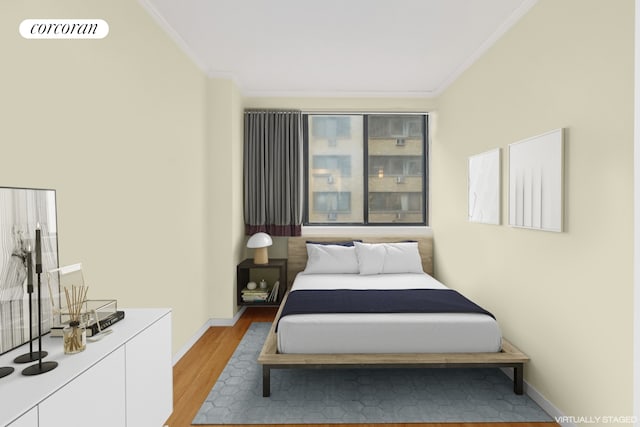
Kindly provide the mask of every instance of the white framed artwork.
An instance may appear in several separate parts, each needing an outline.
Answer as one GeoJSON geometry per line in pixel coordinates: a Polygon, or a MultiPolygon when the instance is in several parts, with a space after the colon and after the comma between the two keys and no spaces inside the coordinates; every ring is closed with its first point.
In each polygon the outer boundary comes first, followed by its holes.
{"type": "Polygon", "coordinates": [[[520,141],[509,145],[509,226],[557,232],[563,232],[563,127],[543,134],[520,141]]]}
{"type": "Polygon", "coordinates": [[[500,167],[501,163],[500,156],[501,151],[499,147],[492,150],[468,157],[468,220],[472,222],[500,225],[500,167]]]}

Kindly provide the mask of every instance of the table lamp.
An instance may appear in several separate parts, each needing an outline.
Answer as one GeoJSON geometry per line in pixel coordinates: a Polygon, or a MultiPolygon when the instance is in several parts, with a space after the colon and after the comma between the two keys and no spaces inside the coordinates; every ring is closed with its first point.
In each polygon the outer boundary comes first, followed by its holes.
{"type": "Polygon", "coordinates": [[[247,248],[254,248],[254,264],[268,264],[268,253],[267,248],[272,245],[272,239],[268,234],[261,232],[255,234],[250,237],[247,243],[247,248]]]}

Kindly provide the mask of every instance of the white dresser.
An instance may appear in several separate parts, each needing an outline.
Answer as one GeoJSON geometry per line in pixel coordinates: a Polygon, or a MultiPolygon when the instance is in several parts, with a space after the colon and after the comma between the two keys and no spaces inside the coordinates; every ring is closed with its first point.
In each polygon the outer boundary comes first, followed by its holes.
{"type": "MultiPolygon", "coordinates": [[[[62,338],[43,336],[43,350],[50,352],[43,361],[58,361],[58,367],[49,372],[34,376],[25,376],[20,373],[27,365],[19,365],[12,363],[15,357],[28,351],[28,344],[0,357],[0,366],[14,366],[15,372],[8,376],[0,379],[0,426],[21,427],[72,427],[77,426],[108,427],[161,427],[172,412],[173,392],[171,344],[171,311],[167,309],[125,309],[125,318],[111,327],[113,332],[97,342],[88,342],[86,350],[73,356],[63,354],[62,338]]],[[[37,352],[37,341],[33,349],[37,352]]]]}

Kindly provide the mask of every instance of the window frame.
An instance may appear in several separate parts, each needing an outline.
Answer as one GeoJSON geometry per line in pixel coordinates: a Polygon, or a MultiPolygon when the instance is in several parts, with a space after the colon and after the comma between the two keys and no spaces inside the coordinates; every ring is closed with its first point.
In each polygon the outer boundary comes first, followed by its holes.
{"type": "Polygon", "coordinates": [[[425,112],[303,112],[303,151],[304,195],[303,218],[303,227],[417,227],[429,227],[429,155],[429,114],[425,112]],[[309,223],[309,215],[310,197],[311,197],[309,177],[310,169],[309,147],[310,117],[315,115],[350,116],[362,116],[363,122],[362,158],[363,166],[363,222],[336,222],[330,221],[309,223]],[[374,116],[390,116],[388,115],[420,116],[423,133],[421,162],[422,170],[422,190],[421,195],[423,200],[421,212],[423,221],[419,222],[369,222],[369,215],[369,146],[369,117],[374,116]]]}

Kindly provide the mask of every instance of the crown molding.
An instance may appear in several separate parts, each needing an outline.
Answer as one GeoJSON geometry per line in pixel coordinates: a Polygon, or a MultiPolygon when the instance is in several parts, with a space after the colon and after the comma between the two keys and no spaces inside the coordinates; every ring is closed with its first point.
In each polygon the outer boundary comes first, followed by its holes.
{"type": "Polygon", "coordinates": [[[241,81],[237,76],[236,72],[229,71],[213,70],[209,69],[206,74],[208,78],[213,79],[222,79],[231,80],[236,86],[243,97],[246,96],[245,93],[244,87],[241,81]]]}
{"type": "Polygon", "coordinates": [[[321,91],[317,90],[313,91],[262,91],[248,90],[243,92],[243,96],[253,98],[279,97],[296,98],[427,98],[431,99],[435,96],[433,91],[332,91],[334,90],[321,91]]]}
{"type": "Polygon", "coordinates": [[[433,93],[434,97],[440,95],[483,55],[502,37],[506,34],[508,30],[516,24],[539,0],[524,0],[498,28],[498,29],[489,36],[479,47],[474,53],[470,56],[443,81],[433,93]]]}
{"type": "Polygon", "coordinates": [[[194,52],[188,44],[179,34],[164,18],[149,0],[138,0],[138,2],[156,22],[177,45],[179,48],[203,73],[208,74],[206,65],[194,52]]]}
{"type": "Polygon", "coordinates": [[[326,98],[428,98],[434,98],[433,91],[428,90],[420,91],[375,91],[371,90],[355,91],[329,90],[255,90],[247,89],[246,87],[233,71],[213,70],[209,70],[206,75],[210,78],[219,78],[232,80],[238,88],[243,97],[252,98],[326,98]]]}

